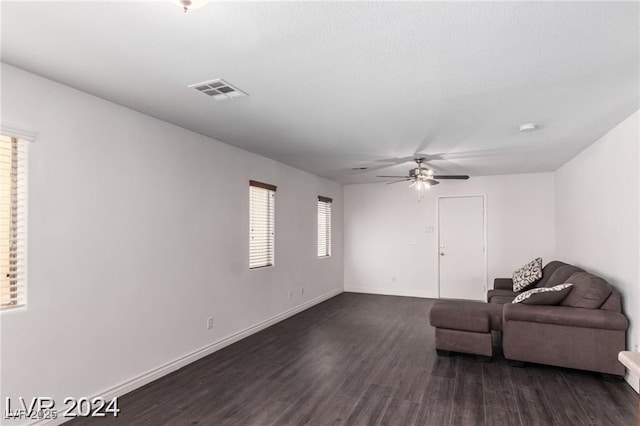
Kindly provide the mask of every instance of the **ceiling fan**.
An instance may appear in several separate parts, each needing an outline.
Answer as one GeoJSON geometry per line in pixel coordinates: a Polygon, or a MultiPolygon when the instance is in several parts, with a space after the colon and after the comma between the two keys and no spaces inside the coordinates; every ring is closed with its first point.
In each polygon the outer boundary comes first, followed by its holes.
{"type": "Polygon", "coordinates": [[[434,174],[434,171],[424,166],[425,157],[417,157],[413,159],[417,163],[417,167],[409,170],[408,176],[395,176],[379,175],[376,177],[387,178],[395,178],[400,179],[392,182],[387,182],[387,185],[407,181],[411,181],[410,187],[416,187],[419,193],[419,197],[422,198],[425,190],[440,183],[437,179],[441,180],[444,179],[448,179],[465,180],[469,179],[469,175],[440,175],[434,174]]]}

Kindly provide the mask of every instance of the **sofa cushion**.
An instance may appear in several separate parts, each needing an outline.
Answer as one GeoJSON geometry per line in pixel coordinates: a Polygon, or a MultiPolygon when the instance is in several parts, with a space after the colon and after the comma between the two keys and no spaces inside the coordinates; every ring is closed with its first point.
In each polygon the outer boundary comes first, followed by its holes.
{"type": "Polygon", "coordinates": [[[568,278],[572,275],[577,272],[585,272],[581,268],[571,265],[567,264],[557,268],[549,278],[544,286],[551,287],[568,282],[568,278]]]}
{"type": "Polygon", "coordinates": [[[545,287],[549,279],[558,268],[567,265],[567,264],[561,261],[552,261],[543,267],[542,272],[542,278],[533,286],[538,287],[545,287]]]}
{"type": "Polygon", "coordinates": [[[441,328],[474,332],[484,332],[486,333],[490,331],[490,323],[488,314],[472,305],[468,306],[468,302],[456,301],[438,301],[433,306],[430,312],[430,324],[437,328],[441,328]]]}
{"type": "Polygon", "coordinates": [[[542,278],[542,258],[539,257],[528,263],[518,270],[514,271],[512,278],[513,282],[513,292],[519,292],[534,284],[542,278]]]}
{"type": "Polygon", "coordinates": [[[608,282],[601,278],[586,272],[577,272],[568,277],[568,282],[573,284],[571,291],[561,303],[561,305],[566,306],[579,308],[594,309],[600,308],[612,292],[612,287],[608,282]]]}
{"type": "Polygon", "coordinates": [[[496,289],[502,289],[512,291],[513,287],[513,282],[511,278],[495,278],[494,280],[494,284],[493,288],[496,289]]]}
{"type": "Polygon", "coordinates": [[[597,309],[583,309],[561,306],[550,306],[515,304],[507,304],[503,306],[503,314],[505,322],[515,321],[558,325],[609,330],[626,330],[629,324],[626,316],[621,313],[608,311],[597,309]]]}
{"type": "Polygon", "coordinates": [[[552,287],[543,287],[531,289],[521,293],[511,302],[514,303],[520,303],[534,305],[555,305],[561,302],[569,293],[573,284],[569,283],[565,283],[552,287]]]}
{"type": "Polygon", "coordinates": [[[492,303],[492,299],[496,297],[509,297],[513,298],[519,294],[515,293],[509,289],[510,290],[502,289],[492,289],[487,292],[487,301],[492,303]]]}
{"type": "Polygon", "coordinates": [[[515,296],[493,296],[489,302],[489,303],[498,305],[502,305],[510,303],[514,300],[515,296]]]}
{"type": "Polygon", "coordinates": [[[600,306],[600,309],[605,310],[617,312],[622,312],[622,308],[621,297],[620,293],[614,289],[610,295],[606,300],[602,306],[600,306]]]}
{"type": "Polygon", "coordinates": [[[440,300],[435,303],[431,309],[430,314],[430,321],[431,325],[437,328],[441,328],[474,332],[483,332],[487,333],[491,330],[502,330],[502,306],[490,304],[484,302],[457,300],[440,300]]]}

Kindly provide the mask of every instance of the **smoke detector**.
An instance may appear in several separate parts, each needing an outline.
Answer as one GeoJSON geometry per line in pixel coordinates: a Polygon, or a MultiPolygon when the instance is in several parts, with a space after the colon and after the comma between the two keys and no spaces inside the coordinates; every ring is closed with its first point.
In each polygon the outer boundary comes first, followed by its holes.
{"type": "Polygon", "coordinates": [[[244,92],[222,79],[211,80],[187,86],[193,88],[209,96],[218,101],[232,100],[237,98],[249,96],[244,92]]]}
{"type": "Polygon", "coordinates": [[[526,123],[519,126],[519,131],[522,132],[531,132],[537,129],[539,127],[534,123],[526,123]]]}

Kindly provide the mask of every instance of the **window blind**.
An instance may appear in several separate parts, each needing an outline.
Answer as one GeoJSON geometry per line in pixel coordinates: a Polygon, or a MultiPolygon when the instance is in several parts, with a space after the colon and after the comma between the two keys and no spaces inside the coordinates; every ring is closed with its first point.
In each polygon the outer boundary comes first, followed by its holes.
{"type": "Polygon", "coordinates": [[[249,268],[258,268],[274,265],[275,213],[275,198],[276,186],[271,185],[255,181],[250,181],[250,239],[249,268]]]}
{"type": "Polygon", "coordinates": [[[332,200],[331,198],[319,196],[317,206],[317,229],[318,233],[317,244],[318,242],[317,251],[318,257],[326,257],[331,256],[331,210],[332,200]]]}
{"type": "Polygon", "coordinates": [[[0,135],[0,309],[7,309],[26,305],[26,191],[27,143],[16,138],[3,135],[0,135]]]}

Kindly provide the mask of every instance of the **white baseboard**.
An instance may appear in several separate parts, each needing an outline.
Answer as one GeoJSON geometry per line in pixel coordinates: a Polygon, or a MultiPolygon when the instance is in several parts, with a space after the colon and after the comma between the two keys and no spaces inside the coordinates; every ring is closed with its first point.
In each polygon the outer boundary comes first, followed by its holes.
{"type": "Polygon", "coordinates": [[[628,384],[634,389],[636,393],[640,393],[639,390],[639,378],[633,375],[627,370],[625,375],[625,379],[628,384]]]}
{"type": "MultiPolygon", "coordinates": [[[[123,395],[147,384],[219,350],[253,334],[303,311],[343,292],[343,288],[339,288],[304,303],[298,306],[210,344],[194,351],[131,379],[98,393],[90,398],[101,397],[108,401],[112,399],[123,395]]],[[[51,426],[61,424],[73,419],[71,418],[60,418],[52,420],[41,420],[30,424],[40,426],[44,425],[51,426]]]]}
{"type": "Polygon", "coordinates": [[[410,297],[427,298],[437,298],[438,296],[434,294],[426,292],[413,291],[409,291],[396,289],[389,289],[367,288],[359,287],[345,286],[344,291],[347,292],[362,293],[383,295],[402,296],[410,297]]]}

